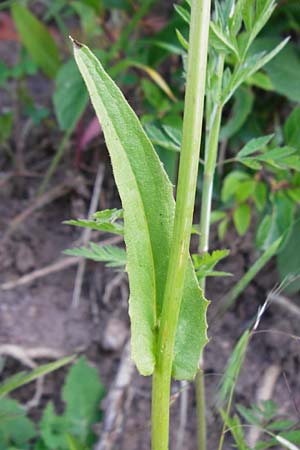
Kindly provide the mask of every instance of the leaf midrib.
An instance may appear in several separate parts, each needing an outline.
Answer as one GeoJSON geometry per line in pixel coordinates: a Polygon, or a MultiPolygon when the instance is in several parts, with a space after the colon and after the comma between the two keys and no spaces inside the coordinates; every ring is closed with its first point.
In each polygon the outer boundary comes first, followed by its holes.
{"type": "MultiPolygon", "coordinates": [[[[143,216],[144,222],[148,232],[148,237],[150,245],[151,266],[152,277],[154,289],[153,310],[154,315],[153,315],[155,326],[158,322],[158,315],[157,292],[157,284],[155,268],[154,260],[153,247],[149,225],[148,217],[146,211],[145,205],[143,199],[140,189],[135,172],[132,167],[126,151],[121,142],[120,136],[117,130],[112,121],[109,121],[110,126],[113,130],[118,139],[118,142],[122,149],[126,157],[127,164],[134,179],[134,182],[137,188],[138,195],[142,206],[143,216]]],[[[96,62],[97,72],[101,81],[106,79],[109,83],[112,80],[107,76],[103,69],[99,74],[100,62],[92,55],[96,62]]],[[[101,100],[102,108],[107,116],[106,109],[103,103],[102,98],[97,88],[96,82],[95,82],[93,77],[91,77],[84,67],[87,75],[92,81],[94,88],[98,95],[101,100]]],[[[107,90],[107,94],[112,98],[113,98],[108,91],[107,90]]],[[[148,141],[149,145],[152,145],[150,141],[148,141]]],[[[121,91],[119,95],[123,95],[121,91]]],[[[82,50],[85,50],[84,46],[82,50]]],[[[91,100],[93,97],[91,94],[91,100]]],[[[148,140],[146,136],[144,138],[148,140]]]]}

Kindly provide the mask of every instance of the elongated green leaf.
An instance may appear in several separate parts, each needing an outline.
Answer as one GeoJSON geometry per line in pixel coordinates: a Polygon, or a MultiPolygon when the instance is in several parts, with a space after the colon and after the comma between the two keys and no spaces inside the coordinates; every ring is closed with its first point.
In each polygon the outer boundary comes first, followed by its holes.
{"type": "Polygon", "coordinates": [[[265,136],[264,136],[257,138],[251,139],[239,152],[237,156],[238,158],[242,158],[251,155],[256,152],[260,150],[266,146],[269,143],[273,136],[273,134],[265,136]]]}
{"type": "Polygon", "coordinates": [[[284,134],[285,140],[287,144],[296,148],[299,148],[300,144],[300,126],[299,128],[300,120],[300,109],[298,105],[289,116],[284,125],[284,134]]]}
{"type": "Polygon", "coordinates": [[[88,103],[88,97],[82,78],[74,61],[75,60],[68,60],[59,70],[56,77],[56,86],[53,98],[55,113],[61,130],[74,129],[88,103]]]}
{"type": "Polygon", "coordinates": [[[255,20],[252,27],[247,40],[247,43],[244,49],[244,55],[246,54],[249,48],[256,37],[263,28],[268,21],[274,10],[276,6],[276,4],[274,0],[267,0],[260,11],[258,11],[258,6],[259,2],[257,2],[256,11],[256,15],[255,20]]]}
{"type": "Polygon", "coordinates": [[[245,234],[249,227],[251,218],[251,211],[250,207],[247,203],[243,203],[238,206],[234,211],[233,216],[233,220],[237,231],[240,236],[242,236],[245,234]]]}
{"type": "MultiPolygon", "coordinates": [[[[125,241],[127,249],[127,265],[130,287],[130,311],[132,331],[132,355],[140,372],[144,375],[152,374],[155,364],[156,331],[159,324],[170,250],[175,206],[171,185],[150,141],[144,131],[137,117],[118,88],[104,70],[101,64],[87,47],[76,42],[74,46],[75,58],[88,88],[91,99],[102,127],[111,159],[117,184],[124,209],[125,241]]],[[[199,287],[191,261],[187,270],[185,287],[174,351],[173,376],[182,379],[192,378],[197,370],[200,352],[207,340],[205,311],[207,304],[199,287]]]]}
{"type": "MultiPolygon", "coordinates": [[[[300,274],[300,255],[299,251],[295,251],[295,249],[299,249],[300,241],[300,214],[298,214],[286,244],[282,250],[277,257],[277,265],[279,274],[281,281],[292,275],[296,275],[296,276],[300,274]]],[[[286,291],[291,294],[300,291],[300,278],[297,278],[294,282],[287,286],[286,291]]]]}
{"type": "Polygon", "coordinates": [[[163,148],[169,150],[179,152],[180,150],[180,146],[167,136],[165,132],[158,127],[154,125],[146,125],[145,128],[146,131],[148,136],[153,144],[154,145],[158,145],[163,148]]]}
{"type": "Polygon", "coordinates": [[[12,391],[38,378],[56,370],[61,367],[71,362],[75,358],[72,356],[47,364],[43,365],[35,369],[30,372],[22,372],[15,375],[6,379],[0,386],[0,398],[6,395],[12,391]]]}
{"type": "Polygon", "coordinates": [[[223,94],[224,99],[223,103],[226,104],[240,85],[250,78],[273,59],[285,46],[288,42],[290,38],[286,38],[271,51],[267,53],[263,52],[258,54],[252,55],[245,60],[244,64],[237,69],[232,76],[230,82],[226,88],[223,94]]]}
{"type": "Polygon", "coordinates": [[[250,336],[250,331],[251,330],[247,329],[240,338],[237,343],[231,354],[226,367],[225,372],[221,380],[219,387],[219,400],[222,402],[228,401],[230,393],[235,387],[238,378],[243,364],[246,352],[248,347],[250,336]]]}
{"type": "Polygon", "coordinates": [[[176,30],[176,34],[179,42],[182,46],[184,50],[188,50],[189,46],[188,42],[182,34],[177,28],[176,30]]]}
{"type": "Polygon", "coordinates": [[[186,23],[190,24],[190,15],[189,11],[188,11],[183,7],[179,5],[175,5],[174,7],[176,11],[182,18],[186,23]]]}
{"type": "Polygon", "coordinates": [[[254,100],[254,96],[250,89],[246,87],[242,87],[236,91],[235,96],[235,101],[232,110],[230,119],[227,122],[221,129],[220,138],[223,141],[230,138],[236,134],[242,127],[246,121],[252,109],[254,100]]]}
{"type": "Polygon", "coordinates": [[[229,414],[228,415],[226,411],[220,410],[221,415],[223,420],[226,427],[230,432],[233,438],[235,443],[238,450],[250,450],[246,443],[245,439],[242,425],[238,416],[236,415],[235,415],[231,418],[229,414]]]}
{"type": "Polygon", "coordinates": [[[26,8],[17,2],[12,4],[12,14],[17,30],[20,35],[23,44],[29,53],[33,61],[42,69],[45,74],[51,78],[55,76],[60,64],[59,52],[55,42],[46,27],[26,8]]]}
{"type": "Polygon", "coordinates": [[[298,151],[296,149],[291,147],[286,146],[284,147],[275,148],[260,155],[256,157],[257,160],[262,161],[279,161],[287,157],[292,155],[298,151]]]}
{"type": "Polygon", "coordinates": [[[239,60],[239,54],[237,49],[233,42],[229,39],[231,38],[227,36],[222,31],[218,25],[212,22],[211,21],[210,28],[210,39],[211,45],[221,52],[231,53],[234,54],[239,60]]]}
{"type": "Polygon", "coordinates": [[[181,146],[182,138],[182,133],[181,129],[176,128],[168,125],[162,125],[162,127],[165,132],[172,140],[172,141],[180,147],[181,146]]]}
{"type": "MultiPolygon", "coordinates": [[[[299,78],[300,64],[300,58],[295,46],[290,42],[276,57],[265,66],[265,70],[273,85],[273,89],[280,94],[285,96],[293,102],[300,102],[299,78]]],[[[276,45],[278,44],[278,38],[269,37],[257,38],[251,48],[251,52],[259,52],[265,49],[270,50],[276,45]]]]}

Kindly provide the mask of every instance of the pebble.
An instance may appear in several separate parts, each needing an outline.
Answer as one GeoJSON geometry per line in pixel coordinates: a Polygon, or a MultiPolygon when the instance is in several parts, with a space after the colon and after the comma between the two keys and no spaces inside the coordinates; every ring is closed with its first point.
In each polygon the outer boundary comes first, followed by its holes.
{"type": "Polygon", "coordinates": [[[101,345],[102,348],[107,351],[116,351],[120,350],[123,346],[127,337],[128,331],[127,327],[123,321],[117,318],[112,317],[108,322],[102,336],[101,345]]]}

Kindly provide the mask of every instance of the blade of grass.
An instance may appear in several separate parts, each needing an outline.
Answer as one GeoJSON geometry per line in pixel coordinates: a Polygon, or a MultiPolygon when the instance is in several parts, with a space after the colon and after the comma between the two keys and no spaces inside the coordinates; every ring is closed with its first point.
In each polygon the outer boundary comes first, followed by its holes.
{"type": "Polygon", "coordinates": [[[0,398],[6,395],[16,389],[37,379],[38,378],[58,369],[71,362],[75,359],[75,356],[73,355],[51,363],[43,365],[37,368],[30,372],[22,372],[18,374],[8,378],[0,385],[0,398]]]}

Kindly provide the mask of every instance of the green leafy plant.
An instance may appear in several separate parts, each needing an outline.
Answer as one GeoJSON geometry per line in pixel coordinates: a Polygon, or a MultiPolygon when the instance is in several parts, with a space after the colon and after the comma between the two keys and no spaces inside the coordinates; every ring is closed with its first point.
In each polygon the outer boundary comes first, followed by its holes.
{"type": "Polygon", "coordinates": [[[249,409],[241,405],[237,404],[236,406],[238,413],[232,417],[223,412],[222,415],[227,430],[233,437],[236,447],[240,450],[249,450],[250,448],[247,444],[244,430],[248,429],[252,426],[260,430],[262,436],[255,445],[255,450],[264,450],[270,448],[281,448],[289,450],[295,450],[299,448],[300,436],[299,422],[291,420],[284,416],[280,413],[278,405],[271,400],[263,402],[260,406],[253,404],[249,409]]]}
{"type": "MultiPolygon", "coordinates": [[[[26,414],[26,410],[17,401],[7,397],[0,399],[0,450],[6,450],[16,448],[42,450],[54,449],[59,450],[70,450],[75,449],[84,450],[92,447],[96,437],[91,426],[101,420],[100,402],[104,395],[104,389],[101,383],[96,369],[90,366],[82,356],[70,369],[66,378],[62,391],[62,399],[65,405],[63,414],[57,415],[53,403],[49,401],[44,410],[40,422],[35,425],[26,414]]],[[[58,362],[42,366],[30,373],[25,375],[20,374],[6,381],[1,390],[3,394],[9,392],[6,386],[11,390],[50,372],[70,362],[74,358],[69,358],[58,362]]]]}
{"type": "Polygon", "coordinates": [[[186,104],[176,211],[171,186],[152,145],[135,115],[114,83],[105,72],[102,66],[88,48],[74,40],[74,50],[76,61],[86,83],[105,136],[114,169],[114,173],[124,209],[124,231],[127,253],[127,268],[130,286],[130,308],[132,339],[132,354],[140,373],[144,375],[153,375],[152,446],[155,450],[168,449],[170,388],[171,372],[176,379],[190,379],[196,374],[201,350],[206,341],[206,322],[205,318],[206,302],[199,287],[188,251],[192,221],[200,145],[200,133],[204,96],[205,69],[207,54],[209,1],[201,7],[201,2],[195,1],[193,7],[191,37],[191,60],[186,97],[186,104]],[[191,133],[195,139],[190,139],[191,133]]]}
{"type": "Polygon", "coordinates": [[[5,450],[15,448],[29,448],[28,444],[36,435],[35,427],[32,421],[26,417],[26,413],[23,408],[19,405],[17,401],[9,398],[0,399],[0,446],[1,450],[5,450]]]}
{"type": "Polygon", "coordinates": [[[252,404],[250,409],[244,406],[233,402],[234,398],[235,388],[252,338],[259,325],[265,311],[269,303],[267,299],[263,306],[259,308],[256,320],[253,326],[245,330],[236,345],[231,354],[221,381],[219,387],[217,398],[217,403],[223,422],[223,427],[218,446],[218,450],[222,450],[224,445],[225,434],[230,433],[238,450],[248,450],[251,448],[258,450],[275,447],[277,448],[279,443],[286,449],[296,450],[299,443],[299,423],[291,420],[278,412],[278,406],[271,400],[264,401],[259,405],[252,404]],[[249,446],[248,442],[253,440],[251,436],[245,437],[245,431],[252,429],[248,425],[252,425],[258,433],[255,439],[255,448],[253,443],[249,446]],[[267,440],[263,439],[259,440],[262,435],[272,439],[267,440]],[[233,405],[237,412],[232,414],[233,405]]]}
{"type": "MultiPolygon", "coordinates": [[[[275,9],[275,1],[269,0],[260,2],[236,1],[226,1],[220,2],[216,1],[214,14],[210,29],[210,38],[209,61],[207,75],[206,106],[206,135],[204,152],[200,228],[199,253],[205,255],[209,248],[209,238],[212,215],[212,202],[215,174],[218,163],[219,142],[235,130],[237,119],[230,119],[222,133],[222,121],[225,109],[230,101],[240,92],[241,86],[263,75],[260,71],[269,62],[287,45],[288,39],[284,40],[268,51],[255,52],[255,41],[258,35],[264,27],[275,9]]],[[[256,170],[260,170],[264,165],[281,166],[284,171],[288,168],[289,158],[292,158],[294,166],[299,160],[296,149],[274,146],[267,151],[266,147],[273,137],[265,136],[248,142],[240,151],[234,161],[248,168],[240,170],[231,170],[224,181],[221,194],[223,205],[216,216],[219,223],[219,235],[222,240],[229,225],[232,220],[239,235],[243,236],[249,228],[251,221],[251,209],[249,198],[253,196],[256,200],[257,207],[263,209],[266,195],[266,187],[259,178],[255,179],[248,169],[256,170]],[[227,211],[225,205],[230,205],[227,211]],[[251,155],[255,155],[252,161],[251,155]]],[[[199,420],[198,429],[199,433],[198,440],[200,449],[206,448],[205,422],[204,380],[200,369],[196,383],[199,420]]],[[[273,248],[257,265],[248,278],[253,277],[261,267],[262,263],[276,252],[273,248]]],[[[187,24],[190,20],[189,10],[176,9],[187,24]]],[[[281,229],[266,247],[276,240],[280,238],[285,231],[281,229]]],[[[243,121],[248,116],[252,103],[250,97],[243,121]]],[[[232,163],[232,159],[220,161],[220,165],[232,163]]],[[[205,276],[200,281],[201,288],[205,289],[205,276]]],[[[248,279],[240,283],[239,288],[246,286],[248,279]]],[[[188,47],[181,37],[184,49],[188,47]]],[[[233,117],[238,116],[233,109],[233,117]]]]}
{"type": "Polygon", "coordinates": [[[13,391],[68,364],[74,360],[74,355],[48,364],[42,365],[30,372],[21,372],[5,379],[0,385],[0,448],[3,450],[12,449],[16,446],[26,449],[29,448],[27,443],[36,437],[36,430],[32,421],[26,417],[26,412],[22,406],[15,400],[8,398],[7,395],[13,391]]]}
{"type": "MultiPolygon", "coordinates": [[[[251,5],[246,2],[224,2],[217,3],[211,30],[211,49],[208,76],[208,84],[206,118],[207,126],[203,184],[202,191],[202,225],[200,234],[204,243],[210,223],[218,222],[219,238],[223,240],[231,223],[235,226],[238,234],[242,236],[247,232],[255,216],[257,226],[256,239],[257,247],[263,252],[256,263],[239,283],[227,296],[228,304],[232,304],[250,281],[274,254],[278,253],[278,266],[282,268],[282,281],[288,273],[298,272],[297,259],[288,248],[287,244],[293,228],[293,242],[298,229],[297,215],[299,200],[298,189],[299,149],[291,134],[297,135],[297,127],[292,126],[297,120],[297,106],[283,126],[282,134],[255,137],[241,147],[235,156],[224,160],[217,152],[219,142],[225,143],[239,132],[253,108],[253,95],[248,86],[243,86],[236,89],[241,83],[258,85],[264,89],[269,89],[267,82],[257,84],[258,80],[263,80],[267,73],[260,71],[267,62],[280,57],[284,43],[277,45],[273,51],[268,45],[269,55],[261,47],[258,54],[257,35],[265,25],[274,10],[275,2],[262,2],[260,6],[251,5]],[[211,220],[206,216],[210,209],[208,198],[212,198],[213,179],[218,184],[215,174],[216,167],[223,172],[229,165],[230,169],[226,174],[220,194],[220,208],[211,214],[211,220]],[[232,106],[232,116],[224,125],[222,119],[224,107],[228,108],[228,103],[231,97],[236,99],[232,106]],[[224,65],[218,73],[218,62],[223,54],[224,65]],[[290,262],[287,266],[279,262],[288,260],[288,253],[290,262]],[[219,102],[219,111],[217,116],[216,109],[219,102]],[[245,27],[239,32],[242,23],[245,27]],[[289,132],[290,140],[286,139],[289,132]],[[275,244],[282,238],[279,245],[275,244]],[[242,70],[244,65],[248,70],[242,70]],[[214,105],[214,109],[208,105],[214,105]]],[[[176,9],[186,24],[190,22],[188,10],[181,7],[176,9]]],[[[296,281],[289,289],[296,290],[298,285],[296,281]]],[[[168,139],[169,149],[174,144],[168,139]]],[[[179,38],[181,45],[184,38],[179,38]]],[[[184,43],[183,48],[189,48],[184,43]]],[[[288,49],[293,45],[289,43],[288,49]]]]}
{"type": "Polygon", "coordinates": [[[66,378],[64,386],[62,390],[62,398],[65,404],[64,414],[58,416],[51,401],[45,408],[40,424],[40,434],[42,442],[50,449],[54,448],[62,450],[67,450],[71,448],[68,443],[68,435],[77,441],[79,448],[91,448],[95,440],[95,435],[91,428],[92,425],[101,420],[101,413],[99,409],[100,402],[104,395],[104,389],[101,383],[96,369],[88,365],[85,358],[81,357],[78,361],[70,370],[66,378]]]}
{"type": "MultiPolygon", "coordinates": [[[[281,116],[272,118],[275,130],[270,135],[270,120],[258,112],[255,88],[275,93],[299,102],[299,59],[294,43],[280,40],[290,29],[297,30],[296,18],[300,17],[299,4],[291,0],[276,13],[274,0],[215,0],[210,24],[208,70],[206,62],[210,2],[197,0],[181,2],[164,28],[154,36],[144,36],[143,30],[134,31],[156,2],[146,0],[137,4],[125,0],[107,1],[80,1],[48,0],[41,20],[36,16],[31,2],[6,1],[0,8],[10,7],[22,46],[19,63],[11,69],[1,64],[0,84],[11,78],[20,81],[40,70],[55,83],[53,102],[57,122],[64,135],[41,188],[45,188],[87,106],[88,98],[84,80],[87,85],[105,136],[124,210],[105,210],[86,220],[68,221],[67,224],[125,236],[126,247],[101,246],[94,242],[83,248],[68,250],[67,254],[85,257],[128,272],[131,292],[130,305],[133,356],[142,375],[153,375],[153,448],[167,450],[168,440],[170,378],[191,379],[195,376],[206,339],[206,302],[204,293],[206,277],[231,275],[214,267],[229,255],[227,250],[208,251],[210,226],[213,222],[218,224],[219,238],[223,241],[230,226],[234,226],[238,235],[242,237],[255,225],[256,246],[262,253],[249,271],[226,296],[223,311],[232,304],[262,267],[276,254],[281,278],[299,269],[299,258],[293,248],[299,241],[299,125],[300,115],[298,105],[285,121],[281,116]],[[72,58],[64,62],[47,24],[55,22],[61,35],[68,35],[65,19],[75,16],[80,20],[79,36],[93,49],[101,36],[102,49],[95,52],[101,59],[101,65],[88,49],[75,41],[75,56],[80,72],[72,58]],[[145,76],[139,85],[145,111],[140,123],[109,75],[123,86],[138,85],[137,71],[145,76]],[[171,88],[156,70],[171,53],[182,57],[184,70],[172,66],[175,89],[171,88]],[[117,23],[117,40],[106,32],[104,19],[110,9],[121,11],[125,19],[122,27],[117,23]],[[191,228],[196,182],[202,193],[201,223],[191,228]],[[204,91],[206,95],[204,157],[199,157],[204,91]],[[191,231],[199,235],[199,252],[189,257],[188,250],[191,231]],[[175,207],[173,193],[179,156],[181,160],[175,207]],[[179,99],[184,79],[187,83],[185,103],[179,99]],[[277,26],[270,34],[269,20],[277,26]],[[215,210],[211,212],[213,195],[216,200],[215,210]],[[218,144],[227,150],[223,156],[218,144]],[[201,174],[196,178],[199,161],[201,174]]],[[[76,434],[74,423],[94,420],[86,407],[85,416],[75,420],[68,406],[63,416],[57,416],[50,403],[43,417],[43,440],[37,445],[41,450],[47,440],[50,447],[85,447],[92,439],[87,430],[76,434]]],[[[204,378],[200,369],[197,379],[199,422],[199,448],[206,449],[204,378]]],[[[246,449],[239,418],[224,414],[224,423],[233,430],[236,444],[246,449]]],[[[6,147],[13,129],[13,113],[9,112],[0,117],[1,141],[6,147]]],[[[26,111],[36,124],[50,113],[26,101],[26,111]]],[[[20,415],[19,406],[7,400],[5,407],[20,415]]],[[[296,281],[289,289],[296,292],[300,284],[296,281]]],[[[72,404],[70,395],[63,393],[66,402],[72,404]]],[[[90,383],[97,385],[95,377],[91,376],[90,383]]],[[[80,391],[75,382],[71,390],[80,391]]],[[[24,444],[31,438],[23,434],[24,444]]]]}
{"type": "MultiPolygon", "coordinates": [[[[260,70],[251,75],[252,71],[259,68],[246,63],[248,51],[250,61],[258,61],[259,57],[279,59],[284,58],[285,49],[276,54],[280,46],[273,53],[270,44],[260,48],[257,44],[260,38],[253,38],[263,26],[267,28],[267,21],[274,9],[274,2],[263,2],[260,9],[242,2],[222,2],[216,9],[211,30],[211,46],[209,82],[212,87],[213,95],[208,91],[208,102],[215,104],[217,88],[211,83],[216,83],[216,60],[221,53],[225,54],[225,69],[220,76],[223,85],[238,74],[238,68],[245,63],[249,70],[243,73],[241,80],[244,84],[233,93],[233,103],[229,102],[230,98],[225,99],[222,109],[229,118],[226,123],[221,122],[217,141],[230,147],[232,139],[234,156],[226,159],[216,153],[216,168],[226,174],[220,194],[219,209],[215,210],[211,216],[211,222],[218,222],[219,236],[222,241],[232,223],[235,227],[238,234],[242,236],[248,231],[251,223],[256,222],[256,243],[262,254],[257,263],[233,291],[241,293],[247,284],[274,254],[278,254],[278,266],[282,281],[288,273],[295,273],[298,269],[298,260],[295,253],[290,250],[298,232],[298,223],[297,214],[299,201],[298,188],[299,152],[297,141],[293,139],[292,132],[297,137],[297,118],[299,109],[297,106],[281,129],[277,129],[276,135],[255,136],[237,149],[236,137],[240,133],[253,108],[253,93],[249,86],[253,85],[268,90],[276,90],[267,79],[267,74],[275,72],[268,69],[273,60],[260,70]],[[244,33],[237,30],[246,19],[252,7],[254,30],[244,33]],[[280,247],[274,243],[283,235],[280,247]],[[229,10],[233,15],[230,19],[226,15],[229,10]],[[263,53],[265,49],[270,49],[269,55],[263,53]],[[290,236],[293,228],[293,238],[290,236]]],[[[180,142],[167,134],[163,128],[150,128],[150,137],[155,144],[173,151],[179,151],[180,142]]],[[[187,26],[190,19],[189,11],[181,6],[175,9],[187,26]]],[[[211,121],[209,108],[207,108],[207,124],[206,155],[209,147],[209,125],[211,121]]],[[[296,282],[288,288],[291,292],[297,290],[298,283],[296,282]]],[[[289,42],[286,48],[290,50],[294,45],[289,42]]],[[[216,186],[220,185],[220,181],[214,176],[216,186]]],[[[185,33],[184,29],[178,33],[181,37],[185,33]]],[[[188,47],[185,42],[182,52],[188,47]]],[[[179,38],[181,45],[184,38],[179,38]]]]}
{"type": "MultiPolygon", "coordinates": [[[[284,175],[288,169],[295,184],[299,161],[298,149],[289,144],[278,143],[273,135],[255,137],[240,148],[235,157],[223,160],[220,164],[236,164],[240,166],[226,175],[221,192],[222,208],[211,214],[215,173],[218,163],[218,144],[225,136],[230,137],[244,124],[253,104],[252,95],[243,85],[257,85],[269,88],[269,80],[261,70],[286,46],[288,38],[266,51],[255,52],[256,39],[275,9],[275,2],[271,0],[250,2],[246,0],[215,2],[214,16],[210,26],[210,41],[206,91],[204,86],[210,7],[209,2],[194,0],[176,8],[176,12],[190,28],[189,43],[179,30],[177,36],[182,47],[187,82],[182,131],[171,124],[146,124],[147,135],[121,93],[95,56],[85,45],[73,40],[75,58],[88,90],[105,137],[124,211],[124,235],[126,246],[126,270],[129,276],[132,343],[132,354],[138,369],[142,375],[153,375],[152,406],[152,450],[168,450],[168,440],[170,383],[171,374],[175,379],[192,379],[198,371],[196,384],[199,419],[198,428],[199,449],[206,449],[205,400],[203,373],[198,367],[206,339],[206,302],[203,293],[207,276],[228,275],[214,271],[215,265],[229,253],[225,250],[208,253],[211,220],[219,222],[219,235],[223,239],[231,219],[239,235],[243,236],[250,227],[253,204],[259,213],[267,206],[268,188],[263,178],[265,171],[284,175]],[[203,167],[199,254],[193,256],[193,264],[188,254],[199,157],[203,103],[206,92],[206,123],[203,167]],[[173,200],[172,186],[160,164],[150,139],[157,145],[180,155],[176,207],[173,200]],[[227,128],[221,127],[225,108],[234,97],[233,110],[234,118],[227,123],[227,128]],[[240,105],[245,97],[247,104],[239,124],[240,105]]],[[[249,274],[240,284],[234,295],[245,287],[262,266],[272,257],[287,238],[287,227],[279,224],[269,239],[270,226],[269,222],[264,228],[263,245],[259,245],[265,252],[249,274]]],[[[278,215],[287,221],[284,211],[291,213],[290,200],[274,188],[270,196],[278,201],[278,215]]],[[[100,252],[99,260],[115,264],[113,257],[92,244],[90,248],[79,251],[81,255],[96,260],[96,252],[100,252]]],[[[238,418],[224,414],[224,423],[236,429],[235,441],[245,448],[238,418]]],[[[97,218],[93,220],[69,222],[74,225],[97,228],[97,218]]],[[[289,131],[290,143],[294,138],[294,131],[289,131]]],[[[99,230],[103,229],[103,223],[99,223],[99,230]]],[[[77,250],[71,250],[72,254],[79,254],[77,250]]]]}
{"type": "MultiPolygon", "coordinates": [[[[147,269],[136,275],[137,281],[131,285],[131,308],[133,343],[133,354],[141,373],[148,375],[153,372],[155,357],[153,353],[157,317],[160,313],[170,247],[171,233],[174,205],[172,197],[171,187],[154,151],[136,117],[117,88],[105,73],[100,64],[86,48],[75,43],[75,54],[79,66],[92,93],[91,97],[97,112],[100,117],[113,163],[115,176],[124,207],[125,237],[127,244],[127,268],[129,275],[136,272],[137,267],[142,266],[138,261],[142,258],[147,269]],[[153,291],[153,285],[148,275],[152,273],[156,277],[157,292],[153,291]],[[130,134],[121,133],[129,124],[133,128],[130,134]],[[141,353],[140,338],[145,335],[145,345],[141,353]],[[141,285],[145,291],[145,299],[141,301],[141,285]],[[138,314],[139,319],[135,326],[134,314],[138,314]],[[114,107],[120,113],[114,118],[114,107]],[[128,182],[129,173],[132,180],[132,188],[128,182]],[[94,79],[92,69],[94,64],[96,68],[94,79]],[[116,103],[111,102],[112,95],[117,99],[116,103]],[[152,302],[156,296],[157,306],[152,302]],[[149,313],[154,306],[151,317],[149,313]],[[148,314],[142,313],[145,308],[148,314]],[[151,176],[153,182],[148,183],[151,176]],[[136,235],[138,229],[139,239],[136,235]],[[161,246],[165,246],[164,252],[161,246]],[[144,166],[144,170],[139,169],[144,166]]],[[[178,356],[187,360],[177,364],[173,369],[180,377],[180,370],[187,371],[190,366],[192,376],[197,366],[197,355],[192,360],[178,350],[178,356]]],[[[188,283],[198,289],[191,271],[188,283]]],[[[196,306],[195,299],[187,298],[187,309],[192,305],[196,306]]],[[[200,301],[199,305],[201,312],[202,307],[200,301]]]]}
{"type": "MultiPolygon", "coordinates": [[[[171,103],[177,100],[167,84],[154,65],[148,66],[149,52],[145,52],[140,36],[143,32],[140,21],[151,11],[156,2],[152,0],[143,1],[139,7],[133,2],[122,1],[110,3],[106,2],[76,0],[56,0],[52,2],[45,1],[39,15],[36,14],[35,1],[9,1],[1,3],[1,10],[9,9],[16,29],[11,31],[14,40],[19,40],[22,46],[21,51],[26,57],[26,68],[21,60],[12,68],[7,67],[5,63],[0,61],[1,70],[0,85],[12,78],[20,80],[30,105],[22,106],[22,113],[32,118],[35,125],[51,114],[47,108],[36,108],[30,92],[30,88],[26,86],[28,77],[40,69],[44,75],[53,80],[54,85],[53,102],[54,110],[58,125],[63,134],[50,166],[47,171],[38,191],[39,195],[45,190],[65,152],[70,139],[74,139],[80,150],[80,133],[74,134],[76,127],[84,133],[85,127],[79,126],[81,117],[87,107],[88,97],[84,84],[74,61],[70,58],[63,62],[63,57],[68,52],[68,48],[62,49],[58,44],[58,35],[67,36],[70,16],[79,24],[78,36],[93,46],[96,39],[101,35],[102,51],[97,49],[97,55],[101,54],[101,59],[106,68],[125,85],[131,85],[140,81],[133,71],[141,71],[146,78],[145,83],[149,80],[162,91],[164,96],[170,99],[171,103]],[[105,25],[106,17],[114,10],[111,21],[113,32],[109,31],[105,25]],[[53,25],[56,26],[56,34],[53,33],[53,25]],[[120,15],[122,20],[114,19],[120,15]],[[127,74],[130,68],[132,73],[127,74]],[[31,33],[26,33],[29,28],[31,33]]],[[[48,126],[51,121],[43,123],[48,126]]]]}

